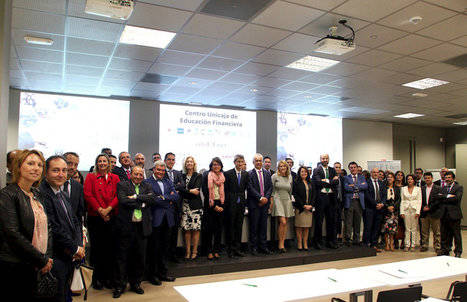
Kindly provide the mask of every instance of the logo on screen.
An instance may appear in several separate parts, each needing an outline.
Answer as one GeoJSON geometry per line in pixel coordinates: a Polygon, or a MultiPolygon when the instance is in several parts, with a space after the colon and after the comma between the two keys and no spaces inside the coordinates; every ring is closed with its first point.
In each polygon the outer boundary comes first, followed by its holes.
{"type": "Polygon", "coordinates": [[[184,134],[184,128],[177,128],[177,134],[184,134]]]}

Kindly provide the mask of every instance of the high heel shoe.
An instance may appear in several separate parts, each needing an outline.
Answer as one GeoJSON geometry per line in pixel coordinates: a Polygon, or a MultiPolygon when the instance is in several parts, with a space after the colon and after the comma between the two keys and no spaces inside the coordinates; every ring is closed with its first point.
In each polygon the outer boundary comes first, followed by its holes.
{"type": "Polygon", "coordinates": [[[209,253],[207,257],[207,259],[211,261],[212,259],[213,261],[214,257],[212,253],[209,253]]]}
{"type": "Polygon", "coordinates": [[[197,259],[197,253],[192,253],[191,258],[192,262],[193,261],[197,259]]]}
{"type": "Polygon", "coordinates": [[[286,249],[285,248],[281,248],[280,250],[279,248],[279,253],[284,254],[282,253],[286,253],[286,249]]]}
{"type": "Polygon", "coordinates": [[[218,259],[221,258],[219,254],[218,253],[214,253],[214,258],[218,259]]]}

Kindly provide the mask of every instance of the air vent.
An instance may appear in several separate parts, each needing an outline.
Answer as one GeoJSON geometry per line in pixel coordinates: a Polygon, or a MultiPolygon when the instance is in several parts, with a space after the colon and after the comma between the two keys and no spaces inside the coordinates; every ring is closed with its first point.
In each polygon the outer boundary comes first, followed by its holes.
{"type": "Polygon", "coordinates": [[[467,113],[462,113],[464,114],[457,114],[453,115],[445,116],[447,118],[456,119],[460,119],[467,118],[467,113]]]}
{"type": "Polygon", "coordinates": [[[231,18],[246,21],[256,15],[256,13],[269,4],[272,0],[209,0],[201,11],[208,14],[231,18]]]}
{"type": "Polygon", "coordinates": [[[448,64],[458,67],[463,68],[467,67],[467,54],[463,54],[444,61],[442,62],[448,64]]]}
{"type": "Polygon", "coordinates": [[[159,74],[150,73],[146,73],[144,77],[139,81],[147,83],[164,84],[171,84],[178,79],[177,77],[161,75],[159,74]]]}

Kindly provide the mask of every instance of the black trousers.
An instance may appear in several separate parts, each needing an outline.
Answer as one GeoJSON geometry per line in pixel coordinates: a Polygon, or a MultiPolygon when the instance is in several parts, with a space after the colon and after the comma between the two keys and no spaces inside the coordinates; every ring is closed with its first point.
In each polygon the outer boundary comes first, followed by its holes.
{"type": "Polygon", "coordinates": [[[73,264],[71,260],[63,260],[55,257],[53,264],[52,270],[51,271],[53,275],[57,278],[58,284],[58,293],[53,301],[61,302],[65,302],[70,296],[71,298],[70,291],[71,279],[73,275],[74,269],[73,264]]]}
{"type": "Polygon", "coordinates": [[[336,205],[335,210],[336,208],[335,223],[335,228],[336,236],[342,234],[343,213],[343,202],[338,202],[336,205]]]}
{"type": "Polygon", "coordinates": [[[364,209],[364,226],[363,239],[363,243],[370,246],[376,246],[378,242],[378,238],[380,233],[383,214],[382,210],[380,210],[369,208],[364,209]]]}
{"type": "Polygon", "coordinates": [[[116,247],[115,240],[115,235],[114,216],[107,223],[99,216],[88,216],[88,227],[91,245],[91,252],[90,259],[94,269],[93,276],[93,280],[101,281],[113,281],[113,274],[116,261],[115,260],[115,251],[116,247]]]}
{"type": "Polygon", "coordinates": [[[250,249],[263,249],[261,250],[267,249],[267,227],[268,211],[270,204],[269,202],[264,205],[260,207],[258,206],[255,208],[249,208],[249,237],[250,249]]]}
{"type": "Polygon", "coordinates": [[[168,226],[168,222],[166,217],[164,217],[161,224],[157,227],[153,227],[153,230],[149,242],[149,248],[150,254],[147,255],[148,259],[148,269],[149,277],[163,277],[167,276],[168,268],[168,262],[169,244],[171,233],[173,228],[168,226]]]}
{"type": "Polygon", "coordinates": [[[335,219],[336,209],[335,211],[336,203],[332,194],[328,194],[320,192],[318,200],[315,207],[315,226],[313,239],[314,243],[321,244],[323,243],[322,229],[323,221],[326,218],[326,241],[334,243],[336,242],[335,227],[335,219]]]}
{"type": "Polygon", "coordinates": [[[447,218],[441,218],[441,249],[443,253],[447,255],[450,253],[453,239],[455,244],[454,253],[457,254],[462,254],[462,240],[460,226],[460,219],[454,220],[447,218]]]}
{"type": "MultiPolygon", "coordinates": [[[[207,236],[206,243],[206,251],[209,255],[209,253],[219,253],[221,250],[221,244],[222,232],[224,217],[224,212],[216,212],[213,207],[208,207],[206,212],[208,213],[205,217],[205,223],[207,224],[206,235],[207,236]]],[[[216,200],[215,203],[217,205],[221,202],[216,200]]]]}
{"type": "Polygon", "coordinates": [[[229,206],[226,210],[225,216],[226,236],[226,241],[227,247],[229,252],[238,251],[240,250],[241,244],[242,231],[244,216],[244,212],[245,208],[244,204],[240,202],[240,203],[235,202],[229,206]]]}
{"type": "Polygon", "coordinates": [[[116,258],[117,264],[115,268],[115,282],[117,287],[121,288],[125,288],[128,280],[131,286],[138,285],[141,283],[144,274],[147,243],[147,237],[143,236],[142,222],[128,222],[131,224],[128,229],[119,228],[118,233],[118,242],[119,242],[116,253],[116,258]]]}
{"type": "MultiPolygon", "coordinates": [[[[169,243],[169,259],[176,258],[177,252],[178,235],[180,227],[181,221],[181,209],[182,208],[178,207],[175,209],[174,218],[175,224],[170,234],[169,243]]],[[[181,205],[181,201],[176,201],[180,203],[181,205]]]]}
{"type": "Polygon", "coordinates": [[[15,263],[0,261],[0,292],[2,293],[3,299],[7,300],[6,297],[10,297],[12,300],[19,301],[36,301],[32,295],[34,286],[36,282],[36,274],[35,270],[32,266],[25,264],[19,263],[15,263]]]}

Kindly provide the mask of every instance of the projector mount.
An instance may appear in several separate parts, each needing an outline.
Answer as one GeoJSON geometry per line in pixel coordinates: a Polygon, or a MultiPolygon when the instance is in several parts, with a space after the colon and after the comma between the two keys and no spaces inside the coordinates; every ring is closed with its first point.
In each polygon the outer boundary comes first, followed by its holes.
{"type": "Polygon", "coordinates": [[[352,27],[346,24],[347,20],[342,19],[344,20],[339,20],[339,22],[338,23],[351,30],[352,34],[350,38],[344,38],[346,37],[336,35],[337,30],[338,26],[333,26],[329,28],[329,29],[330,34],[326,35],[328,36],[322,38],[315,42],[315,44],[318,43],[323,40],[329,38],[331,39],[345,41],[346,45],[351,47],[354,43],[355,36],[355,32],[352,27]]]}

